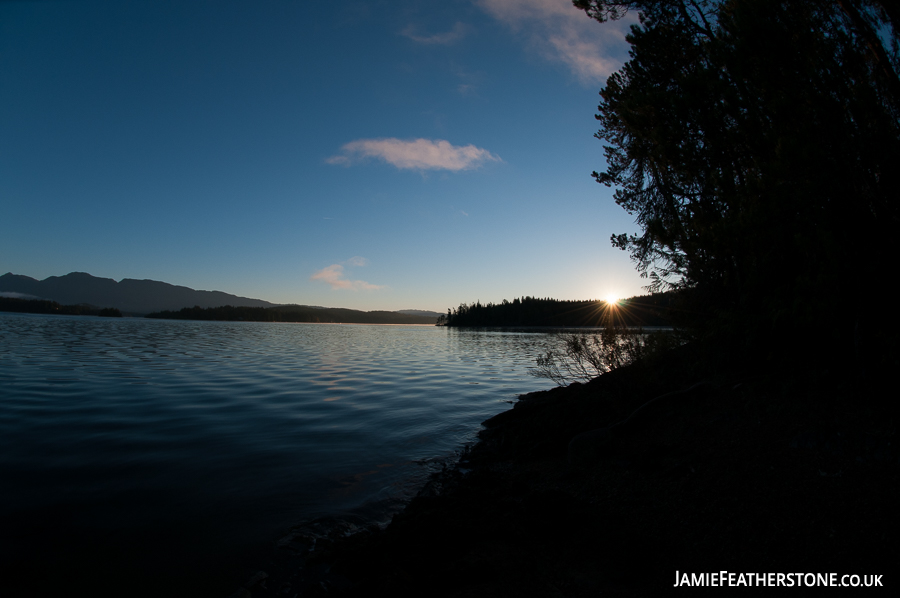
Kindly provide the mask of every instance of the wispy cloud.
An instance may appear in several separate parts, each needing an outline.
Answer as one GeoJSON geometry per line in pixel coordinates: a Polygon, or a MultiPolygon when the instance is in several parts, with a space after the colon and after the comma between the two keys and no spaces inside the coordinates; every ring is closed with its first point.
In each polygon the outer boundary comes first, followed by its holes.
{"type": "Polygon", "coordinates": [[[345,263],[349,264],[353,266],[357,266],[360,267],[368,265],[368,260],[366,258],[359,256],[355,256],[348,259],[345,263]]]}
{"type": "Polygon", "coordinates": [[[455,146],[444,140],[430,140],[426,139],[402,140],[395,138],[361,139],[346,144],[341,148],[342,154],[330,157],[325,161],[331,164],[350,165],[354,160],[368,158],[377,158],[395,166],[399,169],[426,170],[444,170],[457,171],[477,168],[487,162],[502,162],[500,158],[487,150],[472,145],[462,146],[455,146]]]}
{"type": "Polygon", "coordinates": [[[484,80],[484,73],[477,71],[471,71],[457,64],[453,66],[453,73],[460,81],[457,87],[457,92],[463,96],[477,96],[478,84],[484,80]]]}
{"type": "Polygon", "coordinates": [[[433,45],[449,45],[465,37],[468,28],[463,22],[456,22],[452,30],[447,32],[428,35],[422,35],[418,33],[418,28],[412,24],[405,28],[400,34],[420,44],[433,45]]]}
{"type": "Polygon", "coordinates": [[[548,59],[566,64],[584,85],[592,85],[602,81],[621,66],[621,61],[610,56],[623,54],[626,43],[625,34],[635,17],[628,17],[619,21],[600,24],[586,16],[584,12],[574,7],[571,0],[474,0],[476,4],[493,17],[527,36],[528,43],[548,59]]]}
{"type": "Polygon", "coordinates": [[[41,298],[36,296],[17,292],[5,291],[7,292],[0,292],[0,297],[10,298],[17,299],[36,300],[41,298]]]}
{"type": "Polygon", "coordinates": [[[349,290],[357,291],[360,290],[375,290],[385,288],[381,285],[376,285],[360,280],[350,280],[346,278],[344,270],[344,264],[359,267],[365,266],[369,261],[364,258],[359,256],[355,256],[343,262],[330,265],[318,271],[311,275],[310,280],[320,280],[331,286],[332,289],[349,290]]]}

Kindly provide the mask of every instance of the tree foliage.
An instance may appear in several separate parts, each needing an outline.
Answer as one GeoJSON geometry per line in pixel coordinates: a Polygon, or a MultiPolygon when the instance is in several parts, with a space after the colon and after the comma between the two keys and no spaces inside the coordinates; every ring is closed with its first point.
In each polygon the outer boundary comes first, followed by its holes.
{"type": "Polygon", "coordinates": [[[673,310],[678,298],[672,293],[658,294],[634,297],[622,300],[611,306],[606,301],[574,301],[529,297],[516,298],[512,301],[504,300],[497,304],[476,302],[472,304],[462,304],[439,318],[438,326],[479,327],[539,326],[556,327],[584,326],[597,327],[613,325],[621,327],[656,326],[673,326],[673,310]]]}
{"type": "Polygon", "coordinates": [[[750,339],[779,330],[834,324],[846,340],[859,318],[845,316],[855,296],[875,294],[892,253],[900,195],[900,54],[898,50],[898,15],[893,4],[871,0],[776,1],[772,0],[662,0],[638,2],[574,1],[576,5],[601,22],[637,9],[641,24],[632,26],[630,60],[606,82],[598,109],[599,139],[605,142],[606,171],[593,173],[598,182],[615,188],[615,201],[637,219],[639,235],[613,235],[612,244],[629,252],[652,289],[683,288],[705,314],[696,325],[750,339]]]}

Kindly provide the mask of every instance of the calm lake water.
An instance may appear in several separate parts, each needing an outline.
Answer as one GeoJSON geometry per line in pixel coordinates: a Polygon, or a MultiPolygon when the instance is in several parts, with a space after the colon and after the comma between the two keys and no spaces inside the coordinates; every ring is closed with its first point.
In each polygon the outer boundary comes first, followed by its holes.
{"type": "Polygon", "coordinates": [[[319,517],[349,517],[382,523],[416,492],[429,473],[475,437],[481,421],[501,411],[519,394],[551,387],[552,383],[528,375],[528,368],[554,339],[545,332],[486,331],[407,326],[202,322],[1,314],[0,325],[0,554],[5,578],[22,590],[59,586],[120,587],[123,596],[156,587],[169,588],[167,595],[228,595],[244,578],[246,568],[291,525],[319,517]]]}

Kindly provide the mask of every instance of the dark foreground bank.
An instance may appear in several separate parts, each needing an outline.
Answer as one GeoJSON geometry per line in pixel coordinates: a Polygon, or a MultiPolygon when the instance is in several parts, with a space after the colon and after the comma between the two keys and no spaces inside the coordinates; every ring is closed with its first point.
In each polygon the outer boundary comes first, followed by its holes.
{"type": "Polygon", "coordinates": [[[316,531],[316,523],[296,528],[275,545],[270,557],[234,596],[591,596],[669,589],[676,583],[676,572],[801,573],[878,576],[884,588],[898,585],[900,470],[896,440],[896,411],[887,389],[871,378],[814,371],[785,374],[700,376],[693,372],[691,351],[686,349],[660,363],[622,368],[587,383],[522,396],[512,409],[486,421],[478,443],[463,454],[457,465],[438,474],[386,529],[365,529],[346,536],[347,528],[316,531]]]}

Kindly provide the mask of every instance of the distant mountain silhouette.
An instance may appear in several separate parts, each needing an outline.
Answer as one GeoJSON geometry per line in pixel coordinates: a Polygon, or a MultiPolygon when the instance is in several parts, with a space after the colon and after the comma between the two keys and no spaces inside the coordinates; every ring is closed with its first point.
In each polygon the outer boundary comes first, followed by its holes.
{"type": "Polygon", "coordinates": [[[397,313],[408,315],[437,318],[444,314],[440,312],[436,312],[427,310],[409,309],[402,310],[398,310],[397,313]]]}
{"type": "Polygon", "coordinates": [[[204,308],[224,306],[271,307],[275,304],[261,300],[236,296],[218,291],[196,290],[159,281],[126,279],[118,282],[112,279],[95,277],[86,273],[75,272],[62,276],[53,276],[40,281],[30,277],[8,273],[0,277],[0,293],[26,295],[54,301],[65,305],[88,304],[100,307],[117,308],[125,313],[140,314],[198,306],[204,308]]]}

